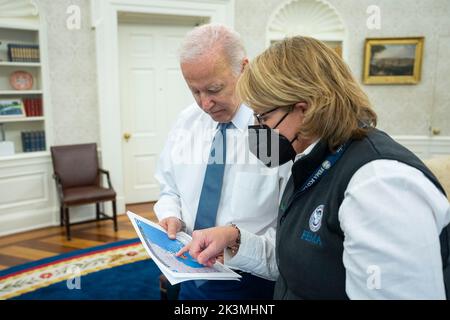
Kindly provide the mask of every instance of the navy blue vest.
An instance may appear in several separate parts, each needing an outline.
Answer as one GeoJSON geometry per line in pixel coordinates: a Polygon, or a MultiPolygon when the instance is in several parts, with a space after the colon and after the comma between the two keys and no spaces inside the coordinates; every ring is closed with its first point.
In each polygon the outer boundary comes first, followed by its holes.
{"type": "MultiPolygon", "coordinates": [[[[279,212],[276,242],[276,254],[280,275],[276,283],[274,299],[347,299],[345,288],[345,270],[342,259],[344,235],[340,227],[338,216],[339,208],[344,198],[344,194],[350,180],[356,171],[368,162],[380,159],[396,160],[418,169],[438,188],[445,193],[438,181],[428,168],[411,152],[396,142],[382,131],[373,128],[365,138],[351,141],[341,157],[325,176],[299,197],[292,199],[292,195],[319,166],[330,153],[328,146],[321,141],[315,146],[311,153],[295,162],[292,168],[292,175],[284,193],[279,212]],[[322,215],[321,226],[316,232],[311,231],[310,220],[315,211],[322,215]]],[[[445,277],[449,278],[450,273],[448,244],[449,226],[441,233],[441,253],[443,258],[445,277]]]]}

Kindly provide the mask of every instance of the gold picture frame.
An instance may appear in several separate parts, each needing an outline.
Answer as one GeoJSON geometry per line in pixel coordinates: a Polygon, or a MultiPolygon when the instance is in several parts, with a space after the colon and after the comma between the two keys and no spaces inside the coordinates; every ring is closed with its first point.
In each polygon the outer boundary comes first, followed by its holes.
{"type": "Polygon", "coordinates": [[[406,38],[366,38],[365,45],[363,81],[366,84],[416,84],[420,81],[422,62],[424,41],[424,37],[410,37],[406,38]]]}

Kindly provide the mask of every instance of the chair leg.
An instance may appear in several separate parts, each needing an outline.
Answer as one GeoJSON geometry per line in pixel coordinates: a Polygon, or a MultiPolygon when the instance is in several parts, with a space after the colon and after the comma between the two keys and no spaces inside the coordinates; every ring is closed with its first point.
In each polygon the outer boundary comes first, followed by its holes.
{"type": "Polygon", "coordinates": [[[70,226],[69,209],[67,206],[64,211],[65,214],[64,221],[66,228],[66,232],[67,240],[71,240],[70,226]]]}
{"type": "Polygon", "coordinates": [[[64,210],[62,205],[60,205],[60,226],[62,227],[64,224],[64,210]]]}
{"type": "Polygon", "coordinates": [[[117,233],[118,229],[117,220],[117,215],[116,202],[114,199],[112,202],[113,216],[114,225],[114,229],[117,233]]]}
{"type": "Polygon", "coordinates": [[[100,205],[97,201],[96,206],[96,219],[99,220],[100,218],[100,205]]]}

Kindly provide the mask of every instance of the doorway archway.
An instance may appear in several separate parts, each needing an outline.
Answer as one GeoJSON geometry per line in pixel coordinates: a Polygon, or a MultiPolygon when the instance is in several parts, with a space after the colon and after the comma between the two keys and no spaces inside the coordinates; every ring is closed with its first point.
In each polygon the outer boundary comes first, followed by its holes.
{"type": "Polygon", "coordinates": [[[327,2],[323,0],[290,0],[281,4],[274,12],[269,19],[266,33],[267,37],[266,44],[267,46],[274,42],[284,38],[299,35],[311,37],[315,38],[324,42],[334,49],[340,56],[344,56],[344,47],[346,35],[346,29],[342,20],[336,9],[327,2]]]}

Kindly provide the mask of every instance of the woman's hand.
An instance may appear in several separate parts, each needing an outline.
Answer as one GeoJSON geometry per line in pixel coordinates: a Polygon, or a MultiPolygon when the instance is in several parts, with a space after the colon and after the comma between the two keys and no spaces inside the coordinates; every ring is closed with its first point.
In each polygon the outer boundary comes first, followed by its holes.
{"type": "Polygon", "coordinates": [[[176,255],[180,256],[189,250],[189,254],[200,263],[209,267],[215,264],[217,260],[222,258],[224,249],[235,244],[239,234],[238,230],[232,226],[223,226],[219,227],[216,227],[194,231],[192,235],[192,241],[180,250],[176,255]]]}

